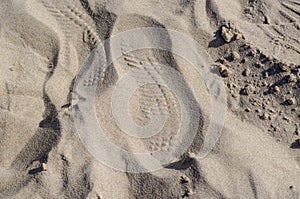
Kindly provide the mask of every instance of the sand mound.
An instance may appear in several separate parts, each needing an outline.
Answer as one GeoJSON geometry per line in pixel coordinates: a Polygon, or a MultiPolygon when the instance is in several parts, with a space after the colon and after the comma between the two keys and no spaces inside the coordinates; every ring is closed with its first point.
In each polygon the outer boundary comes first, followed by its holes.
{"type": "MultiPolygon", "coordinates": [[[[236,1],[141,1],[104,1],[82,0],[78,1],[4,0],[0,2],[0,64],[0,198],[300,198],[299,162],[300,158],[299,147],[299,108],[300,52],[299,37],[300,3],[296,0],[236,1]],[[158,49],[142,49],[129,52],[133,45],[143,44],[168,46],[175,51],[182,48],[172,39],[170,30],[175,30],[193,39],[202,46],[200,50],[186,42],[181,46],[188,46],[185,51],[193,58],[199,53],[206,59],[198,64],[209,73],[200,76],[192,62],[169,51],[158,49]],[[228,111],[224,123],[213,118],[213,99],[221,99],[223,89],[209,77],[217,77],[225,84],[228,111]],[[123,32],[142,27],[161,28],[165,34],[145,34],[141,37],[126,36],[116,44],[111,38],[123,32]],[[213,149],[206,157],[199,155],[207,142],[212,143],[213,149]],[[155,130],[160,132],[152,137],[137,138],[141,130],[144,135],[155,130]],[[99,144],[100,156],[93,155],[93,147],[99,139],[103,144],[99,144]],[[208,140],[210,126],[214,129],[223,129],[208,140]],[[103,130],[102,139],[97,132],[98,126],[92,122],[99,122],[103,130]],[[142,85],[134,91],[125,90],[137,83],[142,85]],[[155,151],[172,151],[167,155],[155,155],[155,151]],[[117,152],[108,148],[110,143],[117,147],[117,152]],[[159,167],[153,170],[153,156],[159,167]],[[111,58],[119,54],[118,59],[110,63],[111,58]],[[217,95],[211,95],[210,89],[216,89],[217,95]],[[130,172],[134,170],[145,169],[143,173],[130,172]],[[115,93],[117,98],[115,106],[113,99],[115,93]],[[136,153],[149,153],[141,157],[136,153]],[[120,168],[111,166],[117,162],[120,168]],[[130,99],[122,98],[130,94],[130,99]],[[178,134],[180,127],[184,133],[178,134]]],[[[220,111],[216,113],[221,117],[224,112],[220,111]]]]}

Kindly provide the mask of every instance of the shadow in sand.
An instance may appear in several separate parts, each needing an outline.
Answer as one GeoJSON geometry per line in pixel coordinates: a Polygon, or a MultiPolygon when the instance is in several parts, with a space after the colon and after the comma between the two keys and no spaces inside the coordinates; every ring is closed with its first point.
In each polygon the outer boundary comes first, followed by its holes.
{"type": "Polygon", "coordinates": [[[221,34],[221,30],[219,30],[215,32],[215,39],[211,41],[210,40],[208,47],[213,48],[217,48],[224,45],[225,43],[226,42],[222,39],[221,34]]]}
{"type": "Polygon", "coordinates": [[[290,148],[295,149],[300,149],[300,146],[299,141],[296,140],[296,141],[291,144],[290,148]]]}
{"type": "Polygon", "coordinates": [[[28,174],[29,173],[31,175],[37,174],[38,173],[44,170],[41,169],[43,168],[37,168],[29,170],[28,174]]]}
{"type": "Polygon", "coordinates": [[[178,161],[164,166],[165,168],[179,170],[183,170],[187,169],[192,166],[190,165],[196,164],[196,160],[192,158],[188,157],[184,157],[183,159],[178,161]]]}

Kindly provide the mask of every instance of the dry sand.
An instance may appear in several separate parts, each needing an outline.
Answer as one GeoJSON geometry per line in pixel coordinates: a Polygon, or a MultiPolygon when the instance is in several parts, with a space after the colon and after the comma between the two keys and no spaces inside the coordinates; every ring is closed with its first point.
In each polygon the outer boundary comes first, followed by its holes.
{"type": "MultiPolygon", "coordinates": [[[[125,0],[51,0],[0,0],[0,7],[0,194],[0,198],[96,198],[100,199],[139,198],[279,198],[300,198],[300,108],[300,0],[234,0],[230,1],[212,0],[175,0],[171,1],[125,0]],[[74,86],[87,72],[85,66],[96,64],[91,52],[105,40],[124,31],[142,27],[158,27],[183,33],[196,41],[210,57],[204,66],[214,76],[218,70],[226,91],[226,117],[224,124],[211,119],[212,104],[208,90],[214,84],[207,85],[187,60],[168,52],[156,49],[148,49],[127,53],[125,48],[130,48],[131,42],[113,46],[106,44],[107,49],[121,49],[124,55],[95,76],[87,83],[95,87],[95,113],[91,113],[90,117],[97,117],[106,138],[116,146],[131,153],[159,151],[185,143],[185,137],[175,134],[181,123],[180,102],[168,88],[154,84],[141,86],[131,97],[128,103],[130,116],[135,124],[142,126],[150,125],[152,117],[167,118],[159,134],[147,139],[135,138],[124,133],[114,120],[111,102],[114,87],[124,74],[133,68],[137,68],[134,73],[136,80],[142,82],[150,78],[157,83],[170,74],[163,73],[157,64],[166,65],[181,74],[185,86],[177,88],[179,93],[181,88],[186,95],[182,97],[189,123],[184,123],[184,132],[189,136],[194,132],[191,124],[198,123],[195,137],[184,154],[172,153],[171,159],[158,170],[142,173],[130,173],[130,168],[151,168],[151,162],[144,162],[135,155],[131,156],[134,162],[128,162],[123,153],[108,150],[99,154],[113,162],[118,161],[127,172],[120,171],[98,160],[87,145],[95,142],[97,135],[80,139],[75,121],[83,121],[74,113],[80,113],[84,99],[74,96],[74,86]],[[222,127],[221,136],[212,150],[204,159],[198,156],[208,136],[209,124],[215,128],[222,127]]],[[[157,34],[145,37],[150,41],[176,46],[174,41],[157,34]]],[[[118,53],[112,50],[105,53],[102,60],[108,61],[109,53],[118,53]]],[[[181,78],[170,78],[171,84],[177,85],[181,78]]],[[[216,99],[223,94],[220,89],[218,94],[216,99]]],[[[89,86],[80,88],[89,90],[89,86]]]]}

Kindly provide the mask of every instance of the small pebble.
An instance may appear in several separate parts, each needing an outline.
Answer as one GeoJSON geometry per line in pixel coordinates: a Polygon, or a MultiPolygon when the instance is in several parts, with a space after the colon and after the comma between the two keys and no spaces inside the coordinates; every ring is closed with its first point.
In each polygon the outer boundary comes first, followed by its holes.
{"type": "Polygon", "coordinates": [[[237,52],[233,51],[231,55],[231,56],[233,59],[234,60],[239,60],[240,58],[240,56],[237,52]]]}
{"type": "Polygon", "coordinates": [[[63,155],[61,156],[62,160],[67,161],[67,160],[66,156],[63,155]]]}
{"type": "Polygon", "coordinates": [[[295,103],[295,99],[293,98],[289,98],[291,99],[287,99],[286,102],[288,105],[294,105],[295,103]]]}
{"type": "Polygon", "coordinates": [[[280,92],[280,88],[277,86],[275,86],[273,90],[275,93],[279,93],[280,92]]]}
{"type": "Polygon", "coordinates": [[[286,122],[290,122],[290,120],[287,116],[283,116],[283,120],[288,121],[286,122]]]}
{"type": "Polygon", "coordinates": [[[181,176],[180,182],[183,184],[190,183],[190,179],[186,176],[181,176]]]}
{"type": "Polygon", "coordinates": [[[277,112],[273,109],[270,109],[268,110],[272,113],[273,113],[277,112]]]}
{"type": "Polygon", "coordinates": [[[261,119],[265,120],[270,119],[271,119],[271,117],[268,113],[264,113],[261,117],[261,119]]]}
{"type": "Polygon", "coordinates": [[[252,49],[248,54],[250,56],[255,57],[256,55],[256,51],[252,49]]]}
{"type": "Polygon", "coordinates": [[[234,35],[229,28],[228,28],[224,26],[223,26],[221,30],[221,35],[222,37],[225,41],[226,42],[228,43],[231,42],[234,36],[234,35]]]}
{"type": "Polygon", "coordinates": [[[236,35],[236,39],[239,40],[243,39],[244,37],[242,33],[237,33],[236,35]]]}
{"type": "Polygon", "coordinates": [[[253,86],[249,85],[247,85],[241,90],[241,94],[245,95],[249,95],[249,94],[253,93],[254,89],[253,86]]]}
{"type": "Polygon", "coordinates": [[[243,76],[249,76],[251,73],[250,69],[245,69],[242,73],[243,76]]]}
{"type": "Polygon", "coordinates": [[[291,74],[292,75],[288,75],[287,78],[287,79],[289,83],[293,83],[297,82],[297,77],[295,75],[291,74]]]}
{"type": "Polygon", "coordinates": [[[246,108],[245,111],[247,112],[251,112],[251,109],[250,108],[246,108]]]}
{"type": "Polygon", "coordinates": [[[266,73],[263,73],[263,77],[265,78],[269,77],[269,73],[268,72],[264,72],[266,73]]]}
{"type": "Polygon", "coordinates": [[[266,81],[263,81],[262,84],[262,86],[267,86],[268,85],[266,81]]]}
{"type": "Polygon", "coordinates": [[[47,171],[46,163],[42,163],[41,166],[41,170],[43,171],[47,171]]]}
{"type": "Polygon", "coordinates": [[[228,77],[229,75],[229,71],[227,67],[223,65],[218,65],[218,70],[222,77],[228,77]]]}

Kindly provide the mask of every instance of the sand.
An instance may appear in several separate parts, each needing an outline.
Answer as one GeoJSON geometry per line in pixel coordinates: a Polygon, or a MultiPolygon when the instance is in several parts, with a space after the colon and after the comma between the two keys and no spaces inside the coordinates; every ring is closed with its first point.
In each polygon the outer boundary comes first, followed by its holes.
{"type": "Polygon", "coordinates": [[[1,0],[0,5],[0,153],[0,198],[117,198],[273,198],[300,198],[300,108],[300,1],[296,0],[240,0],[226,1],[180,0],[176,1],[120,0],[115,1],[97,0],[62,1],[30,0],[1,0]]]}

